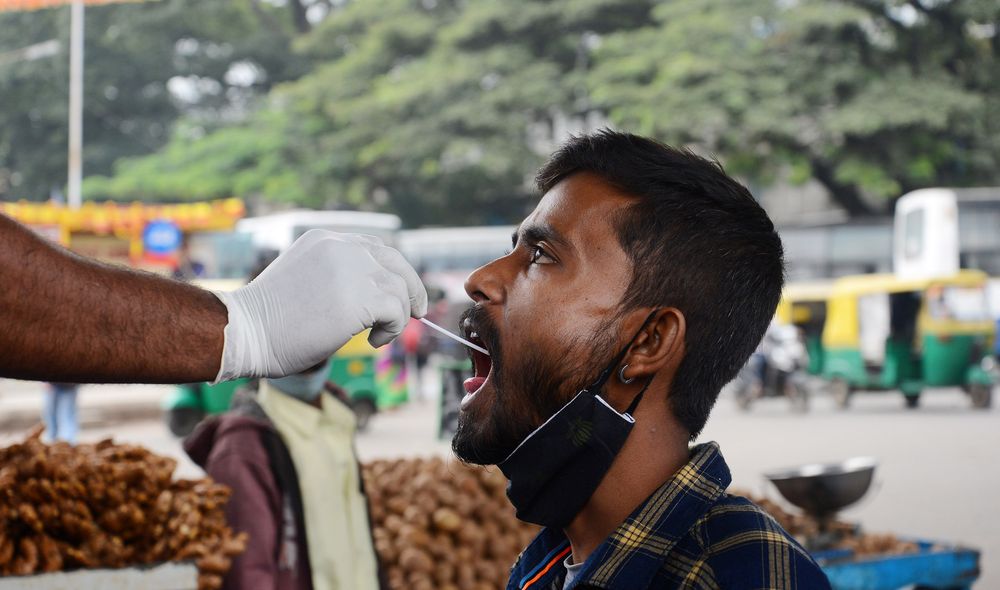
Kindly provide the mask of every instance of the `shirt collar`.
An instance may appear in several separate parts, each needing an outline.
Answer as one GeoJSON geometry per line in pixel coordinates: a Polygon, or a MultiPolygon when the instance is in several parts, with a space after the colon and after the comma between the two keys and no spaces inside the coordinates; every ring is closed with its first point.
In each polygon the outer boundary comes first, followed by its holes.
{"type": "MultiPolygon", "coordinates": [[[[648,587],[677,542],[686,535],[697,520],[708,512],[729,485],[732,477],[716,442],[710,442],[692,447],[689,462],[660,487],[621,524],[589,557],[576,577],[574,585],[617,590],[631,590],[648,587]]],[[[530,588],[547,588],[544,578],[562,573],[562,561],[553,559],[569,546],[563,531],[545,528],[521,556],[532,569],[519,574],[519,580],[513,580],[509,588],[523,588],[524,584],[535,577],[540,578],[530,588]]]]}
{"type": "Polygon", "coordinates": [[[261,406],[276,425],[293,429],[304,437],[311,437],[318,429],[323,412],[318,408],[282,393],[264,379],[259,382],[258,399],[261,406]]]}

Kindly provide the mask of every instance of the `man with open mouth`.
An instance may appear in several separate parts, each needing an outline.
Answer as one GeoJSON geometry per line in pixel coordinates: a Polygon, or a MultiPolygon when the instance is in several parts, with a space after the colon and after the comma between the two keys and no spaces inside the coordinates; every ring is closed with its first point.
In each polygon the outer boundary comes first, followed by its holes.
{"type": "Polygon", "coordinates": [[[459,458],[470,463],[499,466],[509,480],[508,495],[520,519],[545,526],[512,568],[508,590],[589,588],[830,588],[817,563],[777,523],[749,501],[725,493],[731,475],[715,442],[689,446],[703,427],[723,385],[734,378],[757,345],[775,311],[783,284],[783,248],[772,223],[744,186],[733,180],[713,161],[630,134],[606,131],[572,139],[555,153],[536,175],[541,201],[515,232],[511,252],[471,273],[465,288],[475,304],[461,321],[465,335],[490,353],[473,352],[475,375],[468,379],[453,447],[459,458]]]}

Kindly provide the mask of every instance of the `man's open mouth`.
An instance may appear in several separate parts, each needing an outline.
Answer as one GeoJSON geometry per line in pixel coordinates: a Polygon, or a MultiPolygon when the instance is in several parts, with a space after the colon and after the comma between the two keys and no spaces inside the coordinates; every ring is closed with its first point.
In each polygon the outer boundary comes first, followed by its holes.
{"type": "MultiPolygon", "coordinates": [[[[474,350],[468,349],[473,365],[474,375],[463,382],[466,393],[461,403],[461,408],[464,409],[484,386],[491,374],[493,364],[490,356],[474,350]]],[[[466,338],[473,343],[490,351],[476,329],[467,318],[463,323],[462,328],[466,338]]]]}

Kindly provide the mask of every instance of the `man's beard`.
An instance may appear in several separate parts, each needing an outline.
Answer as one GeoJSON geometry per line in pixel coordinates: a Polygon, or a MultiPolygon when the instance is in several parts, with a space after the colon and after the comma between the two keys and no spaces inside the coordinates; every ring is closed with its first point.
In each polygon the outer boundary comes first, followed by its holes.
{"type": "Polygon", "coordinates": [[[599,374],[613,359],[615,343],[611,322],[596,331],[593,337],[564,342],[565,349],[556,354],[546,354],[545,347],[529,342],[519,344],[519,352],[527,353],[524,358],[513,361],[505,357],[500,345],[499,335],[488,314],[478,305],[463,313],[462,321],[469,320],[490,353],[492,370],[489,381],[495,396],[486,409],[461,411],[457,429],[452,441],[453,452],[464,462],[482,465],[500,464],[533,431],[559,410],[584,388],[596,381],[599,374]]]}

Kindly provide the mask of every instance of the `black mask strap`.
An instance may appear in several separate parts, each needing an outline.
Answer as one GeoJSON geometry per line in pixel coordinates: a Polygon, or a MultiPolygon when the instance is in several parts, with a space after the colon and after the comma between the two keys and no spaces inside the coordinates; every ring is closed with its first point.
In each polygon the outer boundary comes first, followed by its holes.
{"type": "Polygon", "coordinates": [[[650,386],[652,382],[655,377],[655,375],[649,378],[639,393],[635,396],[627,409],[626,408],[625,414],[632,415],[641,401],[643,395],[650,386]]]}
{"type": "MultiPolygon", "coordinates": [[[[595,382],[588,387],[587,390],[595,392],[599,391],[605,384],[631,347],[650,321],[653,319],[658,310],[654,310],[649,314],[635,334],[629,341],[627,345],[620,351],[609,365],[604,369],[595,382]]],[[[639,396],[649,387],[649,382],[643,389],[639,396]]],[[[634,400],[632,405],[637,405],[638,402],[634,400]]]]}

